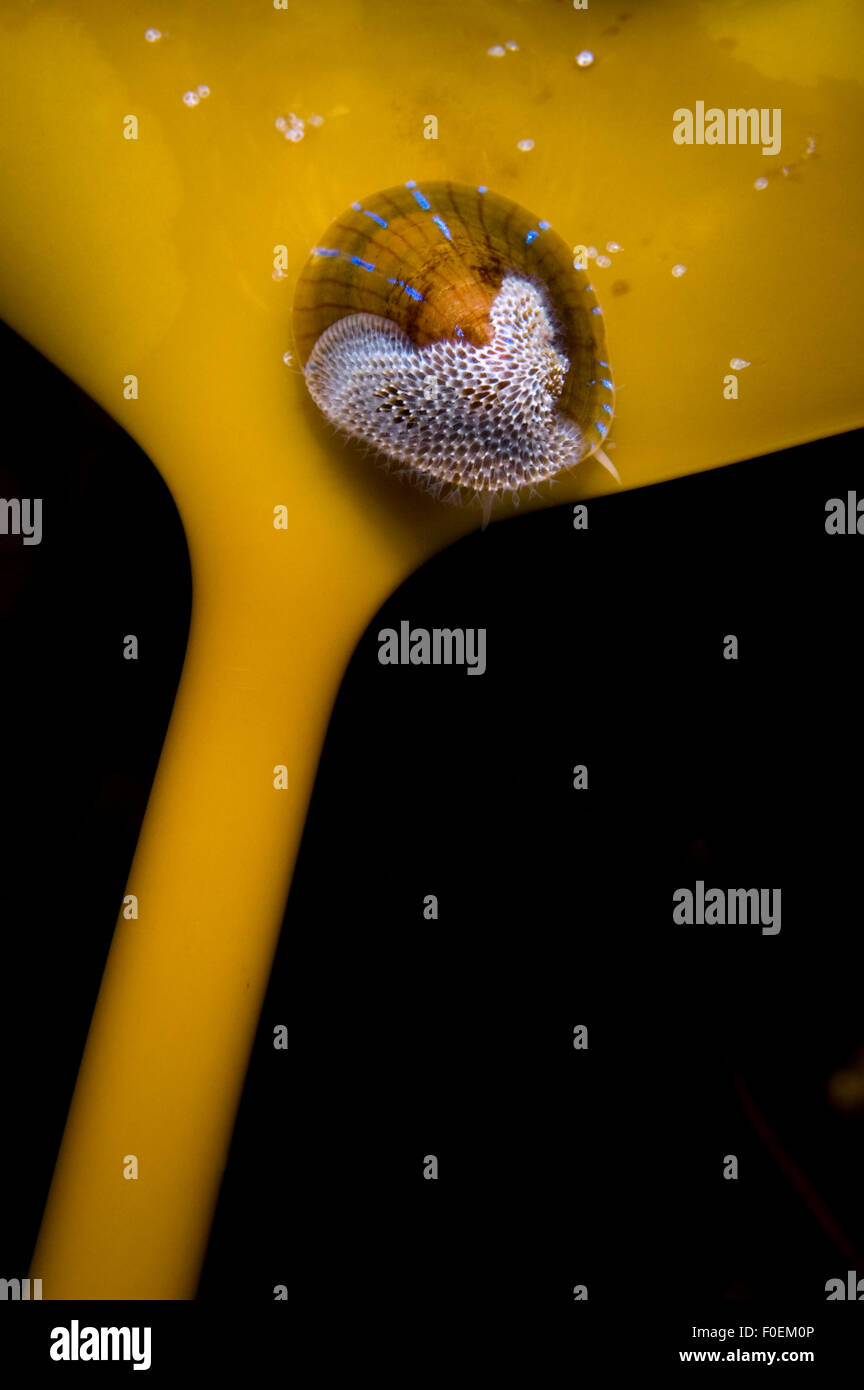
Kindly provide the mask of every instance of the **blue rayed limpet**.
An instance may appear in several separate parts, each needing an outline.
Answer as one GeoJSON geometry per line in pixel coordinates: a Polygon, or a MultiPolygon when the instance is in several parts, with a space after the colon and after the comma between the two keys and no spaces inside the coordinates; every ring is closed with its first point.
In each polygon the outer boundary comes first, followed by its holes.
{"type": "Polygon", "coordinates": [[[485,188],[412,181],[353,204],[323,235],[299,277],[293,310],[296,348],[310,394],[330,422],[347,435],[379,452],[390,467],[440,496],[478,497],[487,508],[496,497],[535,487],[594,455],[618,478],[602,448],[614,411],[614,388],[606,350],[602,314],[586,274],[574,268],[571,250],[546,222],[485,188]]]}

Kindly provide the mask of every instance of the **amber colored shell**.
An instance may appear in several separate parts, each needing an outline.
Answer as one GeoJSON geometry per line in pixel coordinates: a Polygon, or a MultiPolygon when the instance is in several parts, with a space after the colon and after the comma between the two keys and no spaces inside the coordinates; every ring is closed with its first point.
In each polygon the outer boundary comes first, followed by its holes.
{"type": "Polygon", "coordinates": [[[332,223],[312,252],[297,282],[294,307],[295,345],[304,368],[322,334],[339,321],[356,314],[373,315],[398,326],[418,348],[445,340],[483,347],[491,338],[490,310],[506,276],[515,275],[537,286],[549,307],[556,345],[569,365],[556,390],[559,412],[577,425],[583,439],[582,458],[601,447],[614,410],[614,389],[607,356],[602,315],[587,274],[574,267],[572,250],[550,226],[515,203],[484,188],[439,182],[418,185],[412,181],[357,202],[332,223]]]}

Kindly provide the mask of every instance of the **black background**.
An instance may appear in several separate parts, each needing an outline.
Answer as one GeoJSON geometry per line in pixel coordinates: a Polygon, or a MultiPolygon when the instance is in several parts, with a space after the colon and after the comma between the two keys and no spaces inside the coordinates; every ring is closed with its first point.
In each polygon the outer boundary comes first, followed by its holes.
{"type": "MultiPolygon", "coordinates": [[[[640,1331],[676,1360],[695,1308],[704,1326],[801,1320],[840,1329],[845,1305],[825,1305],[825,1280],[844,1276],[864,1247],[864,1120],[830,1108],[825,1082],[864,1042],[861,1002],[859,582],[863,538],[825,535],[825,501],[856,486],[861,433],[589,503],[589,530],[574,531],[570,505],[512,519],[457,544],[407,581],[371,624],[348,668],[328,734],[194,1314],[231,1340],[231,1326],[262,1329],[287,1316],[298,1334],[359,1328],[374,1348],[409,1326],[441,1348],[467,1326],[485,1354],[531,1324],[564,1334],[577,1369],[591,1338],[622,1356],[640,1331]],[[479,679],[458,668],[381,668],[376,633],[405,619],[415,626],[486,627],[488,671],[479,679]],[[709,886],[782,888],[783,930],[672,926],[672,892],[699,879],[709,886]],[[739,1181],[723,1181],[723,1155],[738,1155],[739,1181]],[[575,763],[588,764],[589,790],[572,790],[575,763]],[[289,1052],[271,1047],[277,1023],[289,1026],[289,1052]],[[722,659],[725,634],[738,635],[739,661],[722,659]],[[573,1051],[573,1027],[589,1026],[589,1050],[573,1051]],[[424,1155],[439,1157],[439,1181],[423,1180],[424,1155]],[[424,921],[423,898],[438,895],[440,920],[424,921]],[[274,1284],[288,1285],[289,1304],[272,1304],[274,1284]],[[573,1303],[573,1285],[588,1284],[588,1304],[573,1303]]],[[[0,536],[0,625],[3,841],[0,898],[4,1038],[0,1275],[26,1273],[107,951],[181,669],[191,601],[188,555],[173,501],[149,461],[114,422],[13,333],[2,330],[7,449],[0,471],[0,496],[43,497],[43,545],[0,536]],[[123,661],[122,637],[138,633],[142,659],[123,661]]],[[[174,1320],[175,1357],[193,1364],[187,1327],[174,1320]]]]}

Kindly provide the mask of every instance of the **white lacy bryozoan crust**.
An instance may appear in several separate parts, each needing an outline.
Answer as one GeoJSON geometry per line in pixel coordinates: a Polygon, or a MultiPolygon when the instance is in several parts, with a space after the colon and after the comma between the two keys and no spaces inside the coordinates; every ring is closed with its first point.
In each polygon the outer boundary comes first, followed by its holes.
{"type": "Polygon", "coordinates": [[[446,484],[484,494],[511,493],[549,478],[578,462],[586,450],[578,427],[560,413],[556,404],[570,363],[554,346],[555,334],[545,302],[534,283],[512,276],[505,278],[490,311],[491,342],[479,347],[465,340],[443,340],[418,348],[395,323],[365,312],[340,319],[319,337],[305,367],[305,377],[312,397],[329,420],[342,431],[382,453],[395,465],[418,473],[432,484],[446,484]]]}

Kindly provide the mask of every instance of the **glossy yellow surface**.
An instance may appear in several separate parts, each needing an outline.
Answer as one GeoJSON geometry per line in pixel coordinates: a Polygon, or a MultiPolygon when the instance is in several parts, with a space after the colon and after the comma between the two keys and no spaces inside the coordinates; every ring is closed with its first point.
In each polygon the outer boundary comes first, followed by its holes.
{"type": "MultiPolygon", "coordinates": [[[[591,5],[586,12],[550,2],[296,3],[179,0],[150,6],[8,0],[0,10],[0,314],[116,417],[144,448],[170,487],[188,535],[195,599],[186,666],[129,884],[141,903],[139,920],[118,923],[33,1267],[47,1298],[192,1298],[331,703],[353,645],[381,602],[416,566],[481,520],[401,488],[336,439],[308,400],[297,367],[285,366],[294,278],[319,234],[350,201],[411,177],[483,183],[549,220],[571,245],[622,246],[593,277],[603,309],[618,395],[611,456],[627,488],[708,468],[863,424],[859,366],[862,88],[852,56],[864,50],[861,6],[841,0],[591,5]],[[782,153],[766,158],[757,147],[675,146],[672,113],[701,99],[709,106],[782,108],[782,153]],[[274,123],[292,113],[325,118],[288,143],[274,123]],[[747,359],[736,402],[722,396],[732,357],[747,359]],[[138,1182],[122,1179],[125,1154],[140,1158],[138,1182]],[[180,98],[202,83],[211,93],[191,109],[180,98]],[[286,273],[273,279],[274,248],[286,246],[286,273]],[[276,765],[288,766],[288,790],[273,789],[276,765]],[[511,39],[520,47],[496,59],[486,49],[511,39]],[[438,140],[423,139],[425,116],[438,117],[438,140]],[[139,377],[139,399],[123,399],[128,374],[139,377]],[[124,140],[124,117],[137,117],[138,139],[124,140]],[[287,530],[272,527],[277,505],[287,507],[287,530]],[[596,61],[580,70],[573,58],[588,47],[596,61]]],[[[591,495],[614,485],[592,461],[536,506],[591,495]]]]}

